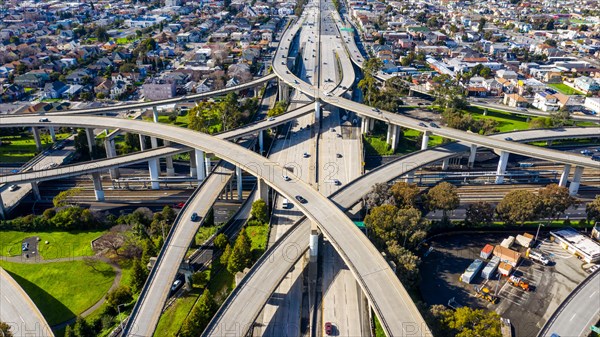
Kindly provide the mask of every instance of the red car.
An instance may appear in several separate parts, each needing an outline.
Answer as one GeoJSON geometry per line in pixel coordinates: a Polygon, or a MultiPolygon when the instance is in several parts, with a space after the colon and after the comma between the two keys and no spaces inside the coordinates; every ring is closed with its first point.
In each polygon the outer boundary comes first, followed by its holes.
{"type": "Polygon", "coordinates": [[[183,208],[185,204],[184,202],[181,202],[176,204],[172,207],[177,208],[183,208]]]}
{"type": "Polygon", "coordinates": [[[333,331],[333,327],[331,322],[326,322],[324,326],[326,335],[331,335],[333,331]]]}

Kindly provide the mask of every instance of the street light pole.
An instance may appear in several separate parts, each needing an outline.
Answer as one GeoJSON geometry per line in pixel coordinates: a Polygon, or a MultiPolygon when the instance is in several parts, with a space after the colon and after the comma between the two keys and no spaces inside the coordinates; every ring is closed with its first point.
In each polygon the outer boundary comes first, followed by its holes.
{"type": "Polygon", "coordinates": [[[535,240],[537,243],[538,236],[540,229],[541,226],[545,226],[544,224],[540,222],[538,226],[535,238],[534,242],[535,240]]]}
{"type": "Polygon", "coordinates": [[[126,303],[122,303],[124,304],[120,304],[117,306],[118,310],[118,314],[120,319],[120,324],[119,326],[122,332],[123,326],[122,328],[123,320],[123,319],[120,312],[120,307],[126,305],[126,303]]]}

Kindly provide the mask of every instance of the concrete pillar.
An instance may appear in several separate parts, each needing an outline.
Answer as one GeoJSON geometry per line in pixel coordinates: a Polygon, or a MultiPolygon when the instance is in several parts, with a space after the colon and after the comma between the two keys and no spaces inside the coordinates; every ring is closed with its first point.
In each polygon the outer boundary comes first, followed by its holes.
{"type": "Polygon", "coordinates": [[[159,189],[159,184],[158,180],[159,176],[159,163],[157,158],[155,158],[149,160],[149,169],[151,184],[151,189],[155,190],[159,189]]]}
{"type": "Polygon", "coordinates": [[[570,164],[566,164],[561,175],[559,183],[559,186],[564,187],[568,186],[567,185],[568,179],[570,172],[571,166],[570,164]]]}
{"type": "Polygon", "coordinates": [[[1,194],[0,195],[0,219],[6,219],[7,215],[7,211],[5,207],[4,202],[3,202],[1,194]]]}
{"type": "Polygon", "coordinates": [[[196,175],[197,179],[200,180],[204,180],[206,176],[204,160],[204,152],[196,149],[194,159],[195,159],[196,175]]]}
{"type": "Polygon", "coordinates": [[[583,171],[584,168],[581,166],[576,166],[572,181],[570,185],[569,186],[569,194],[572,195],[576,195],[578,192],[580,185],[581,178],[583,171]]]}
{"type": "Polygon", "coordinates": [[[395,151],[397,147],[400,138],[400,134],[401,130],[400,126],[394,125],[392,133],[391,147],[393,151],[395,151]]]}
{"type": "MultiPolygon", "coordinates": [[[[175,173],[173,163],[173,157],[171,156],[167,156],[166,159],[166,172],[167,176],[174,176],[175,173]]],[[[165,140],[164,142],[165,146],[167,146],[171,145],[170,141],[165,140]]]]}
{"type": "Polygon", "coordinates": [[[105,197],[102,185],[101,177],[99,172],[94,172],[93,174],[92,172],[92,177],[94,188],[94,190],[96,201],[104,201],[105,197]]]}
{"type": "Polygon", "coordinates": [[[92,156],[95,145],[95,140],[94,129],[90,128],[86,128],[86,136],[88,144],[90,156],[91,154],[92,156]]]}
{"type": "Polygon", "coordinates": [[[195,155],[195,150],[189,152],[190,156],[190,177],[194,178],[197,177],[197,171],[195,155]]]}
{"type": "Polygon", "coordinates": [[[442,169],[443,171],[447,171],[449,166],[449,162],[450,158],[447,158],[442,161],[442,169]]]}
{"type": "Polygon", "coordinates": [[[157,148],[158,146],[157,138],[155,137],[151,137],[151,148],[157,148]]]}
{"type": "Polygon", "coordinates": [[[32,127],[32,130],[36,146],[37,151],[42,151],[42,145],[38,127],[32,127]]]}
{"type": "Polygon", "coordinates": [[[263,137],[264,130],[260,130],[258,135],[259,147],[259,153],[262,155],[264,151],[264,135],[263,137]]]}
{"type": "Polygon", "coordinates": [[[206,175],[210,174],[210,173],[212,169],[210,156],[206,155],[204,161],[205,165],[205,169],[206,175]]]}
{"type": "Polygon", "coordinates": [[[414,171],[411,171],[407,173],[405,178],[405,182],[411,184],[414,182],[414,171]]]}
{"type": "Polygon", "coordinates": [[[502,184],[504,181],[504,176],[508,162],[509,154],[511,154],[505,151],[501,151],[497,168],[497,170],[495,182],[497,184],[502,184]]]}
{"type": "Polygon", "coordinates": [[[54,127],[50,127],[48,128],[49,132],[49,133],[51,137],[52,142],[56,142],[56,136],[55,129],[54,127]]]}
{"type": "Polygon", "coordinates": [[[547,139],[546,144],[548,147],[552,146],[553,142],[552,140],[548,140],[547,139]]]}
{"type": "MultiPolygon", "coordinates": [[[[112,158],[116,157],[116,152],[114,140],[110,139],[105,139],[104,142],[107,158],[112,158]]],[[[109,169],[111,179],[118,179],[120,176],[119,170],[120,169],[116,168],[109,169]]]]}
{"type": "Polygon", "coordinates": [[[315,100],[315,120],[319,120],[321,117],[321,104],[319,100],[317,100],[319,99],[315,100]]]}
{"type": "Polygon", "coordinates": [[[259,178],[258,181],[258,197],[268,203],[268,187],[266,183],[265,183],[263,179],[259,178]]]}
{"type": "Polygon", "coordinates": [[[369,121],[368,116],[367,118],[366,116],[361,118],[361,134],[363,134],[367,133],[368,129],[368,125],[369,121]]]}
{"type": "Polygon", "coordinates": [[[386,143],[391,145],[392,135],[393,131],[394,133],[394,128],[395,126],[391,124],[388,124],[388,126],[386,138],[386,143]]]}
{"type": "Polygon", "coordinates": [[[158,110],[156,106],[151,107],[153,108],[153,119],[154,123],[158,123],[159,119],[158,112],[158,110]]]}
{"type": "Polygon", "coordinates": [[[477,149],[477,145],[473,144],[471,144],[470,149],[470,154],[468,160],[468,167],[472,168],[474,166],[475,158],[476,160],[477,149]]]}
{"type": "Polygon", "coordinates": [[[374,118],[370,118],[369,121],[368,127],[368,131],[372,131],[374,128],[375,120],[374,118]]]}
{"type": "Polygon", "coordinates": [[[284,82],[280,80],[278,82],[278,100],[281,101],[287,101],[289,97],[289,89],[288,85],[284,82]]]}
{"type": "Polygon", "coordinates": [[[41,195],[39,189],[38,183],[37,182],[33,182],[31,183],[32,191],[33,195],[35,200],[37,201],[41,200],[41,195]]]}
{"type": "Polygon", "coordinates": [[[309,240],[309,254],[310,262],[317,262],[318,256],[319,238],[319,234],[318,230],[314,229],[311,232],[309,240]]]}
{"type": "Polygon", "coordinates": [[[243,198],[242,193],[243,192],[242,188],[242,184],[243,180],[242,171],[240,166],[237,166],[236,169],[236,174],[237,194],[237,198],[240,202],[243,198]]]}
{"type": "Polygon", "coordinates": [[[430,132],[426,131],[423,134],[421,146],[421,150],[426,150],[428,148],[428,144],[429,140],[430,132]]]}
{"type": "Polygon", "coordinates": [[[141,134],[139,134],[140,149],[141,151],[145,151],[146,149],[145,136],[141,134]]]}

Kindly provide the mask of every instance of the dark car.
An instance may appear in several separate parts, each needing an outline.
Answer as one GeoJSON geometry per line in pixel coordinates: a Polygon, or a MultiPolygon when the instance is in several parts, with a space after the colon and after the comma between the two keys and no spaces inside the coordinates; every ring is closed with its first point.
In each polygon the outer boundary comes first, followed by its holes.
{"type": "Polygon", "coordinates": [[[326,335],[331,335],[333,331],[333,326],[331,322],[326,322],[324,326],[326,335]]]}
{"type": "Polygon", "coordinates": [[[505,137],[504,140],[509,141],[513,141],[513,138],[509,137],[505,137]]]}
{"type": "Polygon", "coordinates": [[[42,118],[38,120],[40,121],[38,122],[50,122],[48,118],[42,118]]]}
{"type": "Polygon", "coordinates": [[[296,195],[295,197],[300,203],[305,204],[307,203],[307,200],[301,196],[300,195],[296,195]]]}
{"type": "Polygon", "coordinates": [[[191,216],[191,221],[195,222],[200,220],[200,216],[196,213],[194,212],[191,216]]]}
{"type": "Polygon", "coordinates": [[[342,154],[341,153],[337,153],[336,156],[338,158],[342,158],[342,154]]]}
{"type": "Polygon", "coordinates": [[[432,122],[429,124],[431,127],[438,128],[440,127],[436,124],[437,123],[432,122]]]}

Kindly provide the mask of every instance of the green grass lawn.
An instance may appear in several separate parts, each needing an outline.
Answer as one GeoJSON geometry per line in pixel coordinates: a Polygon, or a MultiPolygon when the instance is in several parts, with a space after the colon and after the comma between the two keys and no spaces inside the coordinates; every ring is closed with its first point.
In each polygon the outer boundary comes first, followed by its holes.
{"type": "Polygon", "coordinates": [[[376,315],[373,315],[374,322],[375,328],[375,336],[378,337],[385,337],[386,335],[381,324],[378,319],[376,315]]]}
{"type": "Polygon", "coordinates": [[[255,262],[263,253],[265,251],[268,240],[269,230],[269,224],[267,223],[262,225],[246,226],[246,232],[252,243],[251,247],[252,257],[255,262]]]}
{"type": "Polygon", "coordinates": [[[470,107],[466,110],[471,113],[474,119],[478,120],[485,119],[492,119],[497,121],[498,123],[497,129],[501,132],[505,132],[519,130],[524,130],[529,128],[529,122],[527,121],[527,117],[523,116],[500,111],[492,109],[488,109],[487,115],[483,115],[484,110],[480,108],[476,107],[470,107]]]}
{"type": "MultiPolygon", "coordinates": [[[[38,153],[32,133],[25,132],[16,136],[4,136],[0,137],[0,162],[5,163],[24,163],[30,160],[38,153]]],[[[52,143],[50,136],[47,134],[41,132],[41,140],[43,148],[49,147],[52,143]]],[[[66,133],[56,133],[57,141],[68,137],[72,134],[66,133]]]]}
{"type": "MultiPolygon", "coordinates": [[[[185,113],[181,115],[177,115],[176,119],[173,121],[170,120],[170,116],[168,115],[159,115],[159,122],[161,123],[174,125],[186,128],[188,127],[189,121],[188,115],[189,114],[185,113]]],[[[144,120],[153,121],[152,117],[144,117],[144,120]]]]}
{"type": "Polygon", "coordinates": [[[44,259],[50,259],[83,256],[90,256],[94,254],[91,248],[91,241],[101,236],[105,231],[67,232],[29,232],[7,231],[0,231],[0,255],[5,256],[17,256],[21,254],[21,243],[23,239],[31,237],[38,237],[41,239],[38,247],[39,252],[44,259]],[[45,241],[50,241],[46,245],[45,241]]]}
{"type": "Polygon", "coordinates": [[[558,91],[563,94],[568,95],[584,95],[584,93],[569,86],[565,84],[561,83],[556,83],[558,84],[548,84],[548,86],[558,91]]]}
{"type": "Polygon", "coordinates": [[[98,267],[99,271],[95,271],[90,267],[85,265],[83,261],[77,261],[41,264],[23,264],[0,261],[0,266],[7,270],[28,294],[37,306],[51,326],[65,321],[74,317],[84,311],[98,301],[106,294],[114,279],[115,274],[111,266],[101,262],[98,267]]]}
{"type": "Polygon", "coordinates": [[[201,226],[196,234],[195,239],[195,245],[198,246],[202,245],[202,244],[222,227],[221,225],[217,226],[201,226]]]}
{"type": "Polygon", "coordinates": [[[164,337],[176,336],[182,324],[198,298],[202,293],[201,289],[195,288],[176,300],[175,303],[165,310],[161,316],[153,336],[161,337],[166,336],[164,337]]]}

